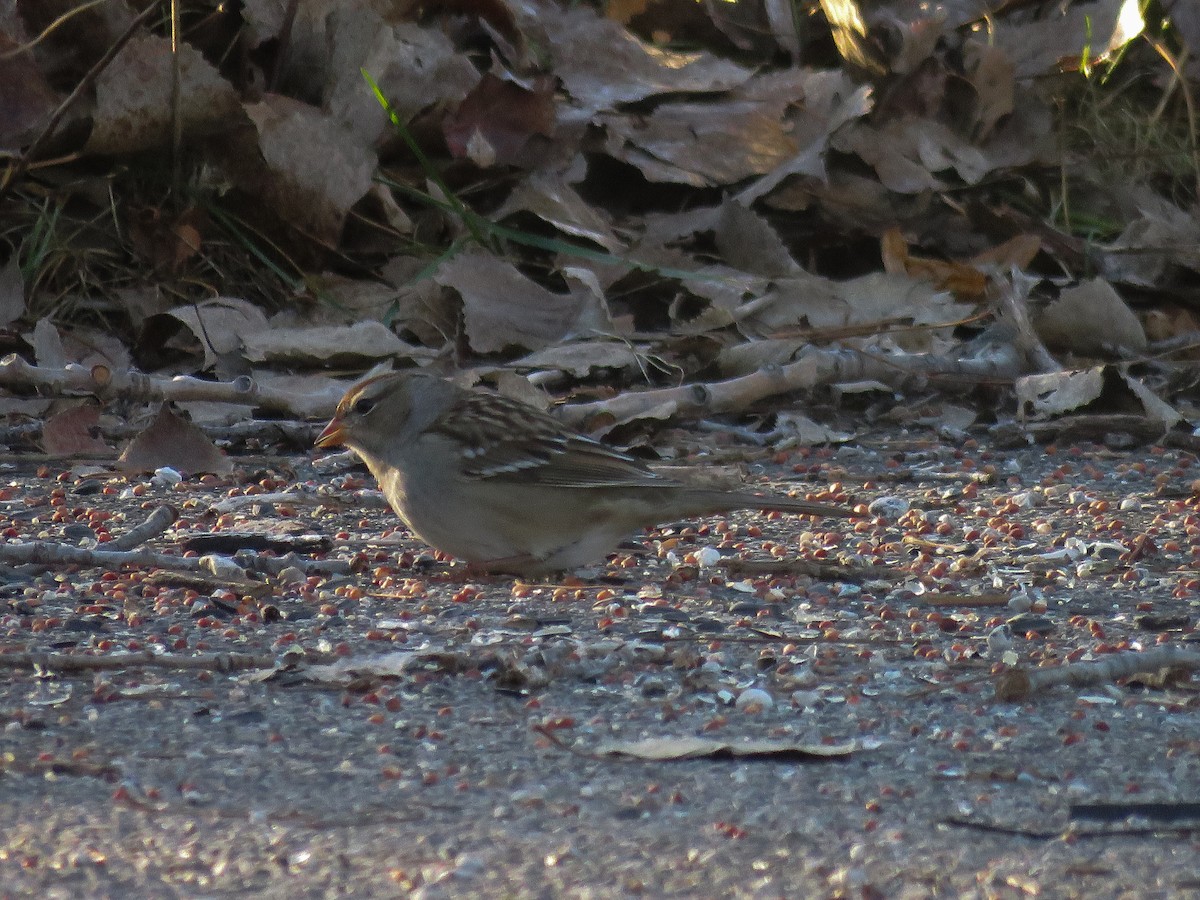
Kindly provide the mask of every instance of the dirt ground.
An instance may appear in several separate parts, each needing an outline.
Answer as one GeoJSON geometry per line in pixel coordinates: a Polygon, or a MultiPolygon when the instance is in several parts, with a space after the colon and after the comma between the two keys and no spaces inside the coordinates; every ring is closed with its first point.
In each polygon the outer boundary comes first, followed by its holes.
{"type": "Polygon", "coordinates": [[[1189,454],[1158,448],[1059,447],[1006,451],[884,435],[860,446],[747,464],[744,479],[765,490],[791,490],[883,508],[890,514],[831,524],[757,514],[673,525],[637,537],[636,549],[554,585],[526,585],[507,578],[472,579],[407,538],[387,510],[352,490],[371,486],[364,471],[315,469],[307,456],[246,467],[239,477],[165,482],[12,463],[0,494],[8,542],[42,540],[85,546],[125,532],[167,502],[181,518],[147,547],[178,554],[203,535],[273,535],[297,550],[294,568],[254,586],[138,565],[118,571],[61,564],[5,567],[0,637],[2,685],[0,892],[5,897],[708,897],[1200,897],[1200,697],[1188,677],[1050,688],[1013,703],[995,699],[998,669],[1073,664],[1164,646],[1194,649],[1200,585],[1194,557],[1198,525],[1189,454]],[[651,738],[775,741],[772,754],[649,761],[608,754],[605,745],[651,738]],[[708,546],[729,560],[774,560],[779,571],[748,574],[687,555],[708,546]],[[212,510],[214,502],[294,484],[298,497],[212,510]],[[300,571],[318,559],[354,561],[348,576],[300,571]],[[88,658],[77,667],[35,664],[29,653],[88,658]],[[840,756],[804,758],[795,745],[844,749],[840,756]],[[260,659],[229,672],[227,653],[260,659]],[[993,630],[1014,618],[1010,643],[993,630]]]}

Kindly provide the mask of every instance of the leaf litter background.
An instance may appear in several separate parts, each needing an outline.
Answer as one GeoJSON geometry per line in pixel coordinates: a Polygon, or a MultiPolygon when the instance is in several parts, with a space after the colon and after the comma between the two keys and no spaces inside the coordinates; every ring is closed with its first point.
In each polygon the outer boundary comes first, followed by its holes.
{"type": "Polygon", "coordinates": [[[1197,150],[1194,93],[1200,22],[1188,3],[804,4],[395,4],[303,2],[181,7],[179,50],[172,52],[167,10],[116,3],[14,3],[0,11],[0,308],[8,461],[5,772],[13,832],[1,855],[12,884],[87,890],[453,892],[533,891],[862,895],[1067,892],[1083,872],[1088,892],[1195,889],[1194,874],[1170,860],[1195,851],[1196,707],[1188,646],[1195,622],[1193,459],[1197,150]],[[567,421],[662,459],[731,463],[871,508],[846,534],[760,518],[675,525],[648,536],[643,549],[555,586],[468,582],[403,537],[373,494],[361,472],[313,468],[305,447],[348,383],[375,364],[426,365],[557,410],[567,421]],[[1082,688],[1014,688],[1006,676],[1122,658],[1159,646],[1142,677],[1110,667],[1082,688]],[[95,555],[168,500],[180,510],[144,536],[159,554],[108,560],[95,555]],[[1007,828],[1032,838],[1074,836],[1050,849],[999,836],[1007,828]],[[121,838],[153,826],[173,836],[159,846],[121,838]],[[616,764],[620,754],[701,761],[616,764]],[[395,128],[363,76],[389,100],[395,128]]]}

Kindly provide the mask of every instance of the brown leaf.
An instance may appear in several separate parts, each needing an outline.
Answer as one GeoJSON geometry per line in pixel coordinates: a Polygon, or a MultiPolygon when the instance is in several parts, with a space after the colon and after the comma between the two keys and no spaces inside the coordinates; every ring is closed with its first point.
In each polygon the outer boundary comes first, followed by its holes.
{"type": "Polygon", "coordinates": [[[651,181],[687,184],[696,187],[729,185],[754,175],[763,175],[795,157],[798,147],[774,102],[740,98],[724,102],[664,104],[651,115],[605,115],[600,119],[608,132],[607,153],[636,167],[651,181]]]}
{"type": "Polygon", "coordinates": [[[279,95],[266,95],[262,102],[246,105],[245,110],[257,130],[258,142],[257,151],[266,168],[249,167],[238,176],[242,186],[264,200],[280,218],[332,245],[337,243],[346,216],[350,209],[369,189],[377,161],[373,152],[365,147],[332,116],[307,104],[279,95]]]}
{"type": "Polygon", "coordinates": [[[546,30],[547,45],[554,55],[554,70],[577,107],[585,111],[611,110],[622,104],[631,103],[664,93],[706,93],[727,91],[751,78],[751,71],[706,52],[678,52],[644,44],[615,23],[601,19],[589,8],[580,5],[563,12],[550,5],[539,9],[539,25],[546,30]]]}
{"type": "Polygon", "coordinates": [[[233,468],[228,458],[197,426],[175,414],[165,402],[152,423],[132,440],[119,457],[118,467],[125,472],[145,472],[170,467],[186,473],[225,473],[233,468]]]}
{"type": "Polygon", "coordinates": [[[446,142],[452,154],[461,158],[470,158],[483,169],[493,164],[531,167],[539,161],[544,144],[539,138],[548,139],[554,135],[555,112],[553,79],[543,76],[533,80],[531,89],[487,73],[463,100],[455,112],[445,119],[443,126],[446,142]],[[478,155],[480,141],[490,151],[484,159],[478,155]]]}
{"type": "Polygon", "coordinates": [[[444,32],[407,21],[391,25],[364,4],[326,3],[332,10],[323,17],[321,59],[327,58],[329,70],[320,92],[324,107],[348,130],[360,146],[377,146],[381,139],[393,132],[387,116],[371,91],[364,88],[362,69],[371,74],[403,122],[429,107],[452,106],[461,100],[480,77],[466,54],[459,52],[444,32]]]}
{"type": "Polygon", "coordinates": [[[939,288],[951,291],[959,300],[978,301],[984,298],[988,281],[987,269],[1015,267],[1025,268],[1040,249],[1040,239],[1031,235],[1021,235],[975,256],[969,263],[931,259],[912,255],[899,228],[891,228],[886,231],[881,240],[881,253],[885,271],[895,274],[904,274],[931,282],[939,288]]]}
{"type": "Polygon", "coordinates": [[[613,253],[619,253],[624,247],[611,230],[611,223],[604,212],[588,203],[557,173],[536,172],[519,181],[503,205],[493,216],[498,220],[519,211],[526,211],[540,218],[567,234],[592,241],[613,253]]]}
{"type": "MultiPolygon", "coordinates": [[[[88,154],[118,155],[168,145],[173,119],[172,94],[172,74],[176,56],[165,38],[147,34],[134,37],[96,80],[94,125],[86,146],[88,154]]],[[[181,105],[179,111],[185,136],[206,135],[231,130],[235,123],[245,122],[238,109],[236,91],[195,48],[182,42],[177,56],[181,83],[181,105]]]]}
{"type": "Polygon", "coordinates": [[[440,266],[434,277],[437,283],[455,289],[462,298],[466,334],[472,348],[479,353],[499,352],[515,346],[533,350],[558,342],[570,333],[584,310],[584,302],[578,297],[553,293],[525,276],[510,263],[480,251],[460,253],[440,266]]]}
{"type": "Polygon", "coordinates": [[[56,456],[86,455],[109,457],[113,449],[99,437],[99,408],[94,402],[85,401],[53,414],[45,421],[42,434],[42,448],[48,454],[56,456]]]}
{"type": "Polygon", "coordinates": [[[1067,289],[1038,316],[1034,324],[1040,338],[1051,347],[1068,349],[1081,355],[1098,355],[1122,350],[1141,351],[1146,348],[1147,339],[1141,324],[1134,313],[1110,283],[1101,278],[1094,278],[1067,289]]]}

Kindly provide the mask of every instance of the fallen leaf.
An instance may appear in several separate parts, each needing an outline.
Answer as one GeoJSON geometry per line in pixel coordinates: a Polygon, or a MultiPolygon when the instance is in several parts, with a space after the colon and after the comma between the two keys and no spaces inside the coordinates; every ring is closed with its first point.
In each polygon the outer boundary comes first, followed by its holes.
{"type": "Polygon", "coordinates": [[[1094,412],[1139,414],[1161,424],[1165,431],[1182,421],[1182,416],[1143,384],[1117,366],[1100,366],[1088,369],[1027,376],[1017,380],[1015,387],[1018,401],[1018,414],[1023,419],[1048,419],[1070,413],[1094,412]]]}
{"type": "Polygon", "coordinates": [[[361,321],[351,325],[292,327],[271,326],[244,336],[244,355],[249,362],[265,362],[279,365],[316,364],[333,367],[368,366],[383,359],[432,359],[435,351],[405,343],[390,329],[378,321],[361,321]]]}
{"type": "Polygon", "coordinates": [[[357,142],[356,137],[331,116],[309,105],[284,96],[270,94],[258,103],[246,104],[245,111],[257,130],[257,153],[264,166],[255,165],[247,159],[234,168],[236,178],[244,188],[260,198],[283,220],[332,245],[337,245],[345,218],[350,209],[369,189],[377,163],[374,152],[357,142]]]}
{"type": "MultiPolygon", "coordinates": [[[[320,63],[329,69],[321,103],[350,133],[359,147],[373,147],[393,131],[387,116],[371,90],[367,88],[361,72],[368,71],[404,123],[424,109],[459,103],[479,80],[479,74],[465,54],[460,52],[443,31],[410,22],[390,24],[365,4],[334,3],[322,18],[328,50],[320,54],[320,63]]],[[[315,6],[319,4],[303,3],[300,8],[315,6]]]]}
{"type": "Polygon", "coordinates": [[[541,6],[537,23],[545,32],[547,48],[554,58],[552,68],[576,107],[585,114],[614,109],[621,105],[668,93],[709,93],[726,91],[748,80],[752,74],[750,70],[706,52],[680,52],[647,45],[613,22],[601,18],[589,7],[577,6],[563,10],[555,6],[541,6]]]}
{"type": "Polygon", "coordinates": [[[236,91],[193,45],[182,41],[175,53],[168,39],[143,32],[130,40],[96,79],[92,129],[85,147],[86,154],[118,156],[169,145],[175,116],[180,116],[184,138],[197,138],[231,130],[245,121],[240,109],[236,91]],[[178,65],[180,87],[178,104],[172,102],[173,72],[178,65]]]}
{"type": "Polygon", "coordinates": [[[753,175],[765,175],[795,157],[799,148],[783,116],[786,97],[741,96],[734,99],[704,103],[665,103],[649,115],[604,114],[596,119],[607,131],[606,151],[612,156],[636,166],[648,180],[692,185],[698,187],[730,185],[753,175]]]}
{"type": "Polygon", "coordinates": [[[522,211],[529,212],[566,234],[592,241],[612,253],[621,252],[622,244],[612,232],[609,217],[601,210],[583,200],[559,173],[535,172],[518,183],[495,216],[498,220],[522,211]]]}
{"type": "Polygon", "coordinates": [[[483,251],[470,251],[460,253],[440,266],[434,276],[437,283],[453,289],[461,296],[466,334],[472,348],[479,353],[499,352],[512,347],[539,349],[568,337],[585,308],[582,300],[574,296],[553,293],[525,276],[512,264],[483,251]]]}
{"type": "Polygon", "coordinates": [[[49,319],[44,318],[38,320],[35,324],[32,335],[26,337],[27,342],[32,346],[36,363],[39,367],[61,369],[68,363],[68,357],[58,330],[49,319]]]}
{"type": "Polygon", "coordinates": [[[167,316],[185,325],[199,342],[204,355],[204,369],[213,368],[222,357],[241,352],[245,338],[268,327],[266,316],[257,306],[239,298],[229,297],[216,297],[196,304],[179,306],[168,311],[167,316]]]}
{"type": "Polygon", "coordinates": [[[126,472],[151,472],[164,467],[169,467],[188,474],[207,473],[225,473],[233,468],[226,454],[219,450],[199,427],[175,414],[167,403],[163,403],[151,424],[130,442],[118,459],[117,467],[126,472]]]}
{"type": "Polygon", "coordinates": [[[44,423],[41,444],[45,453],[56,456],[86,455],[91,456],[110,456],[114,449],[99,437],[99,407],[94,401],[84,401],[50,415],[44,423]]]}
{"type": "Polygon", "coordinates": [[[487,72],[443,123],[443,131],[452,156],[469,158],[483,169],[498,164],[531,168],[545,156],[546,141],[553,137],[555,124],[554,81],[547,77],[533,79],[530,89],[487,72]],[[472,141],[482,141],[490,151],[486,160],[480,160],[472,150],[472,141]]]}
{"type": "Polygon", "coordinates": [[[1034,325],[1039,336],[1048,346],[1066,349],[1082,355],[1144,351],[1147,345],[1147,337],[1137,317],[1109,283],[1101,278],[1094,278],[1067,289],[1036,318],[1034,325]]]}

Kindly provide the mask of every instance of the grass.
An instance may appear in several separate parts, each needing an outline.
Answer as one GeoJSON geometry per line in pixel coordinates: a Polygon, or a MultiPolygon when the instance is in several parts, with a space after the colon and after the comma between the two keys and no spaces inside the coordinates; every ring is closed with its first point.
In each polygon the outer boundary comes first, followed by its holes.
{"type": "Polygon", "coordinates": [[[1111,193],[1111,185],[1145,185],[1185,209],[1197,200],[1200,189],[1200,147],[1198,143],[1195,103],[1188,81],[1178,76],[1184,64],[1168,18],[1149,19],[1158,25],[1125,47],[1109,65],[1089,64],[1082,77],[1066,80],[1057,98],[1064,163],[1058,190],[1051,208],[1052,221],[1075,233],[1093,237],[1108,237],[1120,232],[1125,223],[1102,205],[1090,203],[1078,185],[1091,186],[1100,200],[1111,193]]]}

